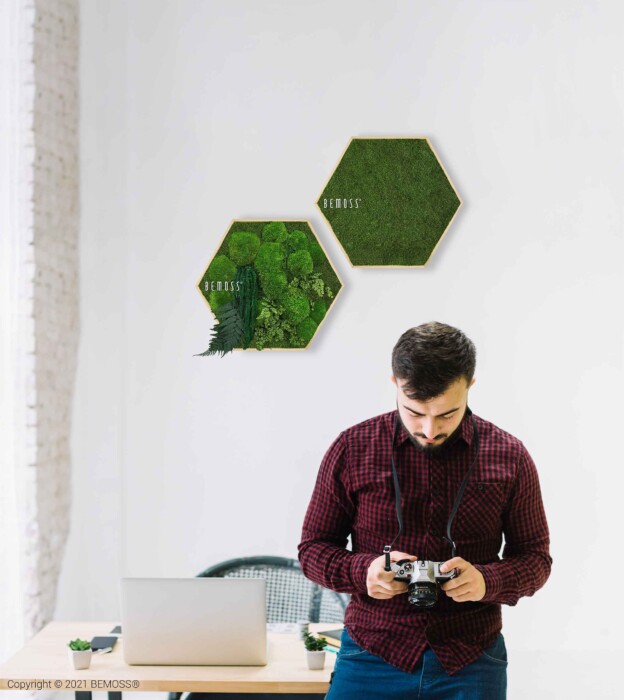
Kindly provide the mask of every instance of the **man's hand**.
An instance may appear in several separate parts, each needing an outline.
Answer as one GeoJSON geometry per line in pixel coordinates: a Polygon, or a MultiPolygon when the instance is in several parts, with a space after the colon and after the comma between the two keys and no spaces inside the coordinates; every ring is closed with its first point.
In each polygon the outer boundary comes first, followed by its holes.
{"type": "Polygon", "coordinates": [[[455,557],[441,564],[440,570],[443,574],[456,567],[460,572],[457,577],[441,585],[442,590],[456,602],[480,601],[484,596],[486,591],[485,583],[482,573],[471,564],[460,557],[455,557]]]}
{"type": "MultiPolygon", "coordinates": [[[[406,582],[394,581],[394,572],[388,572],[384,570],[386,558],[385,554],[377,558],[370,564],[367,575],[367,587],[368,595],[377,599],[389,599],[399,594],[405,593],[408,587],[406,582]]],[[[392,551],[390,555],[392,563],[405,559],[413,561],[418,558],[402,552],[392,551]]]]}

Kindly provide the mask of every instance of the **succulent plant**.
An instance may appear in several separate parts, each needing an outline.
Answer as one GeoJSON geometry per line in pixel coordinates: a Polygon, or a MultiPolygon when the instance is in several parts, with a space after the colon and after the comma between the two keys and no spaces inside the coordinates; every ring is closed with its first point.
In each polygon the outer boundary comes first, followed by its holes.
{"type": "Polygon", "coordinates": [[[326,640],[320,637],[316,637],[308,632],[304,632],[304,643],[306,650],[311,651],[323,651],[328,643],[326,640]]]}
{"type": "Polygon", "coordinates": [[[90,642],[78,638],[67,643],[69,648],[74,651],[84,651],[91,650],[91,646],[90,642]]]}

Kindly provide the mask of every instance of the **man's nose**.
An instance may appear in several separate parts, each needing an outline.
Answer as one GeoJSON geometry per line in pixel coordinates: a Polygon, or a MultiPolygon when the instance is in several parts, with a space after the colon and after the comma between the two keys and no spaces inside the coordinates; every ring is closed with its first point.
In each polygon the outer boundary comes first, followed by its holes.
{"type": "Polygon", "coordinates": [[[435,421],[431,420],[429,421],[424,421],[422,427],[422,431],[426,438],[432,440],[436,435],[436,426],[435,421]]]}

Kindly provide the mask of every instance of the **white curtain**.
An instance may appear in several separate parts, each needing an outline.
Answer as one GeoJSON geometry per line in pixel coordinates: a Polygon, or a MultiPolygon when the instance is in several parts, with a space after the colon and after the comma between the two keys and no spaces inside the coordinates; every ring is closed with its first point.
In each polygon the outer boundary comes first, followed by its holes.
{"type": "Polygon", "coordinates": [[[27,310],[23,293],[24,248],[27,244],[21,202],[23,193],[20,186],[26,155],[23,138],[27,125],[23,121],[22,99],[23,71],[29,68],[20,63],[20,41],[24,40],[25,15],[20,0],[4,0],[0,5],[0,279],[0,567],[0,663],[20,647],[24,640],[24,607],[21,584],[22,570],[21,543],[23,535],[22,507],[25,484],[21,481],[24,474],[26,440],[25,429],[26,389],[23,363],[26,349],[24,345],[25,334],[24,315],[27,310]]]}

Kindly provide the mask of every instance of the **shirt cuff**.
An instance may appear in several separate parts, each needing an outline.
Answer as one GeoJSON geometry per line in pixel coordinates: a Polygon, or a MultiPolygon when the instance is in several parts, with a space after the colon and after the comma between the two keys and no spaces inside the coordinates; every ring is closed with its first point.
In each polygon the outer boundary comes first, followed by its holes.
{"type": "Polygon", "coordinates": [[[371,554],[352,554],[350,570],[350,575],[353,586],[360,592],[364,593],[368,593],[367,584],[366,585],[368,569],[373,561],[378,558],[379,555],[371,554]]]}
{"type": "Polygon", "coordinates": [[[486,588],[485,595],[481,598],[479,602],[497,602],[497,598],[502,589],[503,581],[495,566],[488,564],[474,564],[475,568],[480,571],[483,576],[486,588]]]}

